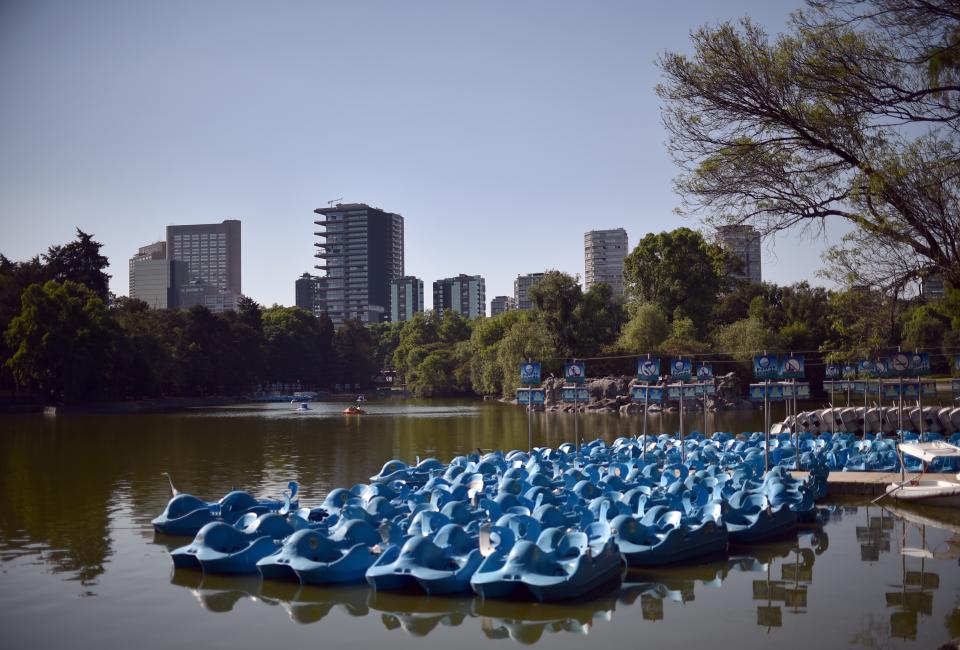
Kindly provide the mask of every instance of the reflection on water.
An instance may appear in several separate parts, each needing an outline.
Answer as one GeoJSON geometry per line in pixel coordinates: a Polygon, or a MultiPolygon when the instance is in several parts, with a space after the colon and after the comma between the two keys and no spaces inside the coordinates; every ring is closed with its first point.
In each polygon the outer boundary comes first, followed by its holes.
{"type": "MultiPolygon", "coordinates": [[[[521,409],[490,403],[385,402],[369,405],[375,417],[345,418],[321,404],[304,417],[284,405],[262,405],[167,415],[57,418],[4,417],[0,431],[0,607],[6,646],[66,647],[76,645],[167,647],[177,644],[227,648],[230,636],[242,633],[251,645],[272,645],[280,633],[287,642],[315,643],[318,632],[362,644],[389,643],[391,648],[549,642],[552,646],[582,647],[584,633],[614,643],[635,645],[640,635],[653,647],[708,645],[725,638],[746,649],[788,644],[801,637],[809,646],[934,647],[960,634],[960,517],[950,512],[842,503],[831,507],[826,524],[779,543],[740,549],[727,558],[691,566],[627,572],[620,589],[595,600],[572,604],[538,604],[375,593],[364,585],[327,589],[249,578],[220,577],[172,570],[168,551],[186,542],[181,538],[155,536],[149,523],[170,497],[160,473],[170,469],[180,489],[213,500],[238,485],[259,495],[278,495],[290,478],[301,482],[303,505],[317,505],[332,487],[363,482],[390,458],[449,457],[475,449],[526,447],[526,417],[521,409]]],[[[560,414],[538,414],[535,443],[555,445],[572,437],[572,417],[560,414]]],[[[580,429],[610,441],[640,428],[634,418],[587,416],[580,429]]],[[[755,414],[747,414],[733,430],[748,429],[755,414]]]]}

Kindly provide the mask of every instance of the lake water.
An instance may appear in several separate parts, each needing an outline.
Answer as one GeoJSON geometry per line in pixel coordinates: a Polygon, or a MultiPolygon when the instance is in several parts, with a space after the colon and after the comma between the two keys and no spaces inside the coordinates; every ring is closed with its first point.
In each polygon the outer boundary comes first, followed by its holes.
{"type": "MultiPolygon", "coordinates": [[[[161,472],[170,470],[180,490],[213,500],[237,485],[258,495],[278,495],[291,478],[302,484],[301,505],[317,505],[331,488],[363,482],[391,458],[436,457],[444,461],[473,449],[527,448],[527,416],[519,407],[484,402],[368,402],[368,416],[342,417],[342,404],[313,404],[314,411],[296,414],[288,404],[255,405],[160,415],[39,417],[0,416],[0,648],[135,647],[139,648],[338,647],[443,648],[490,647],[540,643],[555,647],[677,647],[932,648],[960,634],[960,516],[945,510],[890,510],[848,502],[831,505],[831,519],[820,529],[804,531],[794,540],[756,548],[721,562],[653,572],[628,572],[621,589],[597,600],[569,606],[375,594],[364,586],[326,589],[173,571],[167,551],[190,540],[156,537],[150,523],[170,496],[161,472]]],[[[589,440],[639,432],[643,417],[582,416],[579,428],[589,440]]],[[[573,416],[537,413],[533,419],[533,444],[554,446],[573,437],[573,416]]],[[[760,413],[710,414],[707,427],[736,431],[760,428],[760,413]]],[[[676,414],[649,419],[650,432],[676,428],[676,414]]],[[[689,417],[684,429],[702,429],[702,413],[689,417]]]]}

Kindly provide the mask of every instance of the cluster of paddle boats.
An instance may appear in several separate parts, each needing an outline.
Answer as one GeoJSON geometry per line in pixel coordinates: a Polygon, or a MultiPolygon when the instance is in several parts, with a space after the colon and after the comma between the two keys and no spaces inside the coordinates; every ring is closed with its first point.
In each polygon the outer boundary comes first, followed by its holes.
{"type": "Polygon", "coordinates": [[[935,406],[903,408],[875,406],[871,407],[836,407],[799,412],[795,417],[791,416],[782,422],[774,425],[773,433],[802,431],[815,434],[844,432],[864,434],[869,433],[892,434],[902,429],[943,434],[947,436],[960,433],[960,408],[935,406]]]}
{"type": "Polygon", "coordinates": [[[458,456],[447,464],[431,458],[411,465],[391,459],[365,484],[332,490],[317,508],[299,508],[296,483],[291,483],[283,499],[256,499],[248,493],[234,491],[212,504],[174,490],[174,496],[152,524],[160,534],[195,536],[191,543],[170,552],[175,566],[216,574],[248,574],[315,585],[367,581],[375,590],[437,594],[473,591],[485,598],[515,598],[550,601],[595,595],[620,584],[624,567],[652,567],[726,555],[731,546],[748,545],[794,535],[798,526],[817,521],[816,499],[825,497],[828,466],[811,456],[807,480],[794,479],[781,465],[764,472],[764,461],[757,462],[757,439],[716,434],[709,439],[690,437],[682,455],[678,441],[670,437],[621,438],[609,445],[599,439],[586,445],[458,456]]]}

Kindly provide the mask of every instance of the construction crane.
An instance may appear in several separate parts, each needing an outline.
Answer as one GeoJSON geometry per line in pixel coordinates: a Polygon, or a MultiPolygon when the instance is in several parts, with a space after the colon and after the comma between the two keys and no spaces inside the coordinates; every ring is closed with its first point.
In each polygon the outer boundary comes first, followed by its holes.
{"type": "Polygon", "coordinates": [[[335,199],[328,201],[327,200],[328,206],[328,207],[332,208],[333,207],[335,203],[339,203],[343,200],[342,197],[341,198],[335,199]]]}

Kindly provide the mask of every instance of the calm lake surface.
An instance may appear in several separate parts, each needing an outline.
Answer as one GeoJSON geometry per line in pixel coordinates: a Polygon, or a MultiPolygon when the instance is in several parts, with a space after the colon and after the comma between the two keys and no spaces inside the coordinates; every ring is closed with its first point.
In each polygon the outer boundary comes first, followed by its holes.
{"type": "MultiPolygon", "coordinates": [[[[830,519],[822,528],[803,531],[796,539],[754,549],[721,562],[653,572],[629,572],[620,590],[598,600],[574,605],[549,605],[375,594],[364,586],[326,589],[173,571],[167,551],[190,540],[155,536],[150,523],[170,497],[162,472],[170,470],[179,489],[207,499],[219,498],[234,485],[260,495],[279,495],[289,479],[301,482],[301,505],[317,505],[331,488],[364,482],[388,460],[435,456],[443,461],[472,450],[527,448],[527,416],[519,407],[483,402],[368,402],[368,416],[348,418],[338,413],[344,404],[315,404],[309,413],[295,413],[289,404],[252,405],[174,414],[64,417],[1,416],[0,425],[0,648],[172,647],[217,648],[259,647],[456,648],[542,644],[551,647],[675,647],[932,648],[960,634],[960,515],[937,509],[888,510],[851,501],[832,505],[830,519]]],[[[581,416],[580,429],[587,439],[634,434],[641,429],[643,417],[581,416]]],[[[555,446],[574,437],[573,415],[536,414],[533,425],[534,444],[555,446]]],[[[760,412],[709,415],[708,428],[740,432],[761,428],[760,412]]],[[[649,420],[649,431],[676,430],[675,414],[649,420]]],[[[695,412],[687,419],[685,430],[702,429],[703,415],[695,412]]]]}

